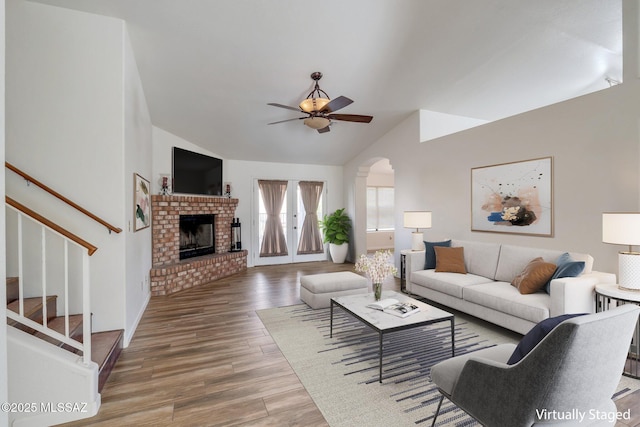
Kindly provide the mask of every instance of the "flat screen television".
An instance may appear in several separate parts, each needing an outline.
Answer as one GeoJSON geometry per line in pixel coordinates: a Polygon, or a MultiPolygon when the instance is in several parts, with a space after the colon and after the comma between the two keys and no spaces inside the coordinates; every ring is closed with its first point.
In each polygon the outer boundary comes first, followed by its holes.
{"type": "Polygon", "coordinates": [[[193,152],[176,147],[172,148],[172,177],[173,193],[178,193],[204,195],[223,196],[223,182],[222,159],[217,158],[193,152]]]}

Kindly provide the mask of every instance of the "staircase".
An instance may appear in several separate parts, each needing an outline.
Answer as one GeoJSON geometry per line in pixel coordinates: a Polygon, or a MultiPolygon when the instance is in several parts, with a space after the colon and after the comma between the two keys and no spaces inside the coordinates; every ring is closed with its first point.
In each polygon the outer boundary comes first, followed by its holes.
{"type": "MultiPolygon", "coordinates": [[[[91,306],[91,257],[99,248],[62,226],[6,195],[5,202],[6,275],[11,276],[6,278],[7,310],[7,387],[10,402],[38,402],[46,406],[31,411],[13,412],[9,413],[9,422],[13,427],[55,425],[90,417],[98,413],[101,403],[100,394],[122,350],[124,330],[94,332],[92,328],[93,312],[91,306]],[[55,411],[50,405],[65,402],[83,402],[83,411],[55,411]]],[[[6,168],[25,179],[27,186],[31,184],[103,226],[111,233],[121,233],[121,229],[110,224],[11,164],[5,163],[6,168]]]]}
{"type": "MultiPolygon", "coordinates": [[[[99,373],[98,390],[100,392],[107,380],[122,350],[123,330],[112,330],[114,331],[95,332],[91,334],[91,360],[97,364],[99,373]]],[[[46,296],[46,310],[43,310],[43,297],[26,298],[23,300],[24,310],[24,316],[42,325],[45,312],[47,318],[46,325],[60,334],[65,335],[67,325],[66,316],[56,316],[57,296],[46,296]]],[[[75,354],[83,354],[80,350],[66,344],[16,321],[8,319],[7,323],[27,333],[35,336],[51,344],[69,351],[75,354]]],[[[19,278],[9,276],[6,280],[7,292],[7,309],[19,314],[19,278]]],[[[83,315],[77,314],[68,316],[69,337],[75,340],[79,343],[83,343],[83,315]]]]}

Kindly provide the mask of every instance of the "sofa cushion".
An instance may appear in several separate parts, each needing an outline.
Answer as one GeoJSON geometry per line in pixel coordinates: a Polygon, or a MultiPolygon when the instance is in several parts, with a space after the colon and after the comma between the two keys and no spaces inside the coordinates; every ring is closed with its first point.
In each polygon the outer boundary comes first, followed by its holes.
{"type": "Polygon", "coordinates": [[[486,277],[494,280],[499,257],[501,245],[496,243],[489,243],[469,241],[459,240],[452,240],[451,247],[464,247],[464,252],[465,264],[467,272],[473,274],[486,277]]]}
{"type": "Polygon", "coordinates": [[[415,285],[422,286],[457,298],[462,299],[463,295],[463,289],[468,286],[491,282],[491,280],[485,277],[471,274],[462,274],[442,272],[436,272],[432,269],[430,270],[422,270],[413,272],[411,276],[411,282],[415,285]]]}
{"type": "Polygon", "coordinates": [[[436,265],[436,258],[434,248],[434,246],[450,247],[451,243],[451,239],[446,241],[434,242],[430,242],[424,241],[425,247],[425,262],[424,269],[435,269],[436,265]]]}
{"type": "Polygon", "coordinates": [[[550,294],[550,288],[551,280],[558,278],[573,277],[577,277],[584,271],[585,267],[585,261],[574,261],[569,253],[564,253],[556,260],[557,267],[554,272],[552,276],[546,283],[544,288],[546,293],[550,294]]]}
{"type": "Polygon", "coordinates": [[[436,246],[434,248],[436,256],[436,263],[435,272],[445,272],[465,274],[467,273],[464,261],[464,248],[462,247],[453,248],[449,247],[440,247],[436,246]]]}
{"type": "Polygon", "coordinates": [[[537,323],[549,317],[551,300],[551,296],[543,292],[539,292],[527,295],[520,294],[520,292],[508,282],[491,282],[467,287],[463,288],[463,300],[470,302],[533,322],[537,323]]]}
{"type": "Polygon", "coordinates": [[[541,256],[530,261],[522,272],[515,277],[511,283],[521,294],[529,294],[537,292],[545,287],[556,270],[556,265],[552,263],[548,263],[543,260],[541,256]]]}
{"type": "Polygon", "coordinates": [[[519,273],[523,271],[527,264],[533,259],[538,257],[542,257],[544,261],[554,263],[563,252],[558,250],[554,250],[534,248],[509,245],[502,245],[496,275],[496,280],[500,281],[511,282],[519,273]]]}

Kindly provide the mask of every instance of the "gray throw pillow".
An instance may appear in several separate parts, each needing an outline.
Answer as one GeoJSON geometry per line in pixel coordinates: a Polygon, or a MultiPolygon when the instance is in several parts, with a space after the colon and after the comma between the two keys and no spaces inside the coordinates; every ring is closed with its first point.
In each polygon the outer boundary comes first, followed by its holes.
{"type": "Polygon", "coordinates": [[[434,242],[430,242],[424,241],[425,247],[425,263],[424,268],[425,270],[430,269],[435,269],[436,265],[436,257],[435,253],[434,246],[449,247],[451,246],[451,239],[446,241],[434,242]]]}

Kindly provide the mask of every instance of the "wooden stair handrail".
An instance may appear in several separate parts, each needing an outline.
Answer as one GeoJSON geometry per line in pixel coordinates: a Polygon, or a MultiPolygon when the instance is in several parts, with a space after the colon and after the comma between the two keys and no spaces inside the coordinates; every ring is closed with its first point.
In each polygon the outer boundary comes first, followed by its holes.
{"type": "Polygon", "coordinates": [[[122,229],[114,226],[88,211],[54,190],[32,177],[18,168],[7,162],[5,162],[5,166],[12,171],[21,176],[26,180],[34,184],[50,194],[71,206],[107,228],[111,232],[120,233],[122,229]]]}
{"type": "Polygon", "coordinates": [[[41,223],[78,244],[87,249],[89,257],[94,254],[98,248],[60,226],[56,224],[34,211],[30,209],[9,197],[5,196],[6,203],[41,223]]]}

